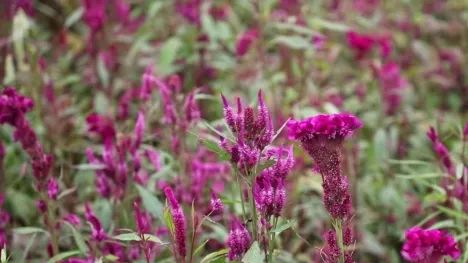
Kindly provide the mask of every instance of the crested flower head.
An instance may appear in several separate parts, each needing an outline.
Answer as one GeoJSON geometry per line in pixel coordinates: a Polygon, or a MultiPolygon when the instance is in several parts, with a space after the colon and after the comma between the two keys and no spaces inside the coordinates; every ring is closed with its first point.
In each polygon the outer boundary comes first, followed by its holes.
{"type": "Polygon", "coordinates": [[[240,259],[244,254],[250,247],[251,243],[251,237],[249,232],[245,226],[236,218],[232,218],[231,225],[227,241],[227,245],[229,250],[228,255],[228,259],[232,261],[240,259]]]}
{"type": "Polygon", "coordinates": [[[401,253],[404,258],[409,262],[430,263],[438,263],[445,256],[449,256],[456,261],[460,256],[460,251],[454,238],[449,234],[441,230],[435,229],[423,229],[419,227],[413,227],[406,231],[405,236],[405,241],[401,253]]]}
{"type": "Polygon", "coordinates": [[[352,135],[355,131],[363,126],[361,120],[351,114],[343,113],[337,114],[322,114],[300,121],[292,120],[288,122],[288,134],[291,139],[299,140],[303,142],[315,138],[319,139],[340,140],[352,135]]]}
{"type": "Polygon", "coordinates": [[[217,215],[215,214],[219,214],[223,213],[224,207],[224,205],[222,201],[217,194],[213,192],[212,195],[210,202],[211,213],[217,215]]]}
{"type": "Polygon", "coordinates": [[[341,159],[342,143],[345,138],[350,136],[358,129],[362,127],[362,122],[356,117],[350,114],[340,113],[341,114],[318,115],[302,121],[290,121],[288,124],[289,137],[301,141],[303,147],[314,160],[318,171],[322,175],[324,196],[323,196],[325,207],[332,217],[341,219],[350,218],[352,211],[351,197],[349,191],[349,187],[347,178],[341,174],[341,159]]]}

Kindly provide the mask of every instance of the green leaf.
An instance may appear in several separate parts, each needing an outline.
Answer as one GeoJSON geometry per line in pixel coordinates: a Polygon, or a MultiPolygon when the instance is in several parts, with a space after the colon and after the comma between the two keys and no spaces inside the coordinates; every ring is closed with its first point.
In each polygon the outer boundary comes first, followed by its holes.
{"type": "Polygon", "coordinates": [[[65,222],[66,225],[70,227],[75,242],[82,254],[87,254],[88,247],[87,247],[83,237],[79,231],[71,224],[67,222],[65,222]]]}
{"type": "Polygon", "coordinates": [[[221,249],[221,250],[211,253],[205,256],[201,261],[201,263],[207,263],[212,262],[218,259],[226,257],[228,252],[228,249],[221,249]]]}
{"type": "Polygon", "coordinates": [[[7,262],[7,258],[6,249],[4,246],[0,251],[0,261],[1,263],[5,263],[7,262]]]}
{"type": "Polygon", "coordinates": [[[143,202],[143,205],[147,211],[151,213],[153,216],[158,218],[162,221],[164,221],[163,212],[163,206],[159,199],[155,197],[152,193],[142,186],[136,185],[136,186],[141,197],[143,202]]]}
{"type": "Polygon", "coordinates": [[[110,76],[109,78],[109,73],[106,67],[102,57],[99,57],[97,63],[97,69],[98,75],[102,85],[106,88],[108,88],[110,76]]]}
{"type": "Polygon", "coordinates": [[[460,211],[455,210],[445,207],[441,206],[437,206],[438,209],[444,213],[450,216],[457,218],[468,220],[468,215],[460,211]]]}
{"type": "Polygon", "coordinates": [[[312,45],[310,41],[310,40],[300,36],[276,36],[270,43],[270,44],[277,44],[286,46],[292,49],[302,50],[307,49],[312,49],[312,45]]]}
{"type": "Polygon", "coordinates": [[[173,38],[168,39],[161,48],[159,62],[159,66],[158,68],[162,74],[167,74],[172,73],[174,67],[173,67],[172,63],[175,61],[177,53],[182,44],[182,42],[177,38],[173,37],[173,38]]]}
{"type": "Polygon", "coordinates": [[[281,225],[276,227],[276,228],[271,230],[272,233],[279,234],[284,231],[295,226],[296,222],[295,220],[288,220],[283,224],[281,225]]]}
{"type": "Polygon", "coordinates": [[[276,162],[273,160],[268,160],[258,165],[257,169],[257,173],[260,173],[266,169],[267,169],[273,166],[276,162]]]}
{"type": "Polygon", "coordinates": [[[219,144],[211,140],[205,139],[203,139],[202,142],[205,147],[209,150],[217,154],[219,159],[223,161],[227,161],[231,158],[228,152],[227,152],[219,146],[219,144]]]}
{"type": "Polygon", "coordinates": [[[79,21],[82,16],[84,12],[84,9],[81,7],[71,13],[67,18],[64,24],[66,28],[67,27],[68,28],[74,24],[78,21],[79,21]]]}
{"type": "Polygon", "coordinates": [[[242,262],[245,263],[263,263],[265,258],[265,256],[263,252],[261,250],[259,246],[257,241],[255,241],[251,246],[242,259],[242,262]]]}
{"type": "Polygon", "coordinates": [[[23,234],[25,235],[39,233],[43,233],[49,235],[49,232],[41,228],[37,227],[18,227],[20,228],[16,228],[12,230],[18,234],[23,234]]]}
{"type": "Polygon", "coordinates": [[[47,261],[47,263],[51,263],[60,262],[62,260],[72,256],[77,255],[81,253],[79,250],[74,250],[76,251],[71,251],[60,253],[51,258],[47,261]]]}
{"type": "MultiPolygon", "coordinates": [[[[130,232],[132,233],[126,233],[115,236],[113,238],[117,240],[124,241],[142,241],[142,240],[139,234],[134,232],[130,232]]],[[[153,235],[149,234],[144,234],[143,237],[144,240],[149,241],[160,244],[166,244],[159,239],[159,238],[153,235]]]]}
{"type": "Polygon", "coordinates": [[[206,240],[200,245],[195,249],[197,250],[195,250],[193,255],[196,255],[201,252],[204,247],[209,240],[208,238],[207,240],[206,240]]]}
{"type": "Polygon", "coordinates": [[[75,169],[82,170],[101,170],[105,168],[106,166],[102,164],[94,164],[82,163],[84,164],[79,164],[74,166],[75,169]]]}
{"type": "Polygon", "coordinates": [[[324,20],[317,17],[312,20],[312,24],[319,29],[322,28],[334,31],[345,32],[349,30],[349,28],[347,25],[340,23],[324,20]]]}

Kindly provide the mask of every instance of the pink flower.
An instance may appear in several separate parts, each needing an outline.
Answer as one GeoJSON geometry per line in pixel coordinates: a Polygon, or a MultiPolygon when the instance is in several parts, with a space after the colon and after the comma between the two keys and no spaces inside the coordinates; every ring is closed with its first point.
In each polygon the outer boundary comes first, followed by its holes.
{"type": "Polygon", "coordinates": [[[401,90],[409,86],[409,84],[405,77],[401,74],[399,65],[393,62],[388,62],[379,68],[377,72],[382,94],[382,99],[384,103],[384,109],[386,114],[391,115],[396,113],[401,103],[401,90]]]}
{"type": "Polygon", "coordinates": [[[322,174],[324,192],[323,199],[325,207],[333,218],[348,219],[351,215],[352,211],[351,197],[349,191],[348,178],[341,175],[341,159],[342,143],[345,138],[352,135],[356,130],[362,127],[362,122],[356,117],[350,114],[344,113],[339,114],[319,115],[300,121],[291,120],[288,124],[288,132],[291,139],[299,140],[304,148],[314,160],[318,170],[322,174]]]}
{"type": "Polygon", "coordinates": [[[94,133],[98,134],[105,143],[110,143],[115,139],[116,135],[116,131],[115,129],[113,120],[103,115],[101,115],[97,113],[91,113],[86,119],[86,121],[88,126],[88,130],[90,133],[94,133]]]}
{"type": "Polygon", "coordinates": [[[226,242],[229,250],[228,255],[228,259],[232,261],[240,259],[244,254],[250,247],[252,240],[249,232],[245,226],[236,218],[232,218],[231,225],[228,237],[226,242]]]}
{"type": "Polygon", "coordinates": [[[177,252],[181,258],[185,258],[186,254],[186,240],[185,242],[186,234],[186,227],[185,216],[182,209],[174,195],[172,188],[168,186],[164,187],[164,192],[168,201],[169,206],[173,221],[174,227],[174,236],[175,244],[177,248],[177,252]]]}
{"type": "Polygon", "coordinates": [[[140,206],[141,205],[141,201],[140,200],[136,200],[133,204],[134,214],[135,219],[137,228],[137,232],[141,234],[150,233],[151,233],[152,224],[151,226],[152,221],[150,214],[142,210],[140,206]]]}
{"type": "Polygon", "coordinates": [[[212,195],[210,202],[210,206],[211,210],[210,212],[215,215],[217,215],[223,213],[224,209],[224,205],[221,199],[213,192],[212,195]]]}
{"type": "Polygon", "coordinates": [[[354,51],[357,59],[361,59],[369,53],[370,53],[373,47],[375,42],[373,37],[369,35],[361,34],[357,32],[353,31],[349,31],[346,36],[348,44],[354,51]]]}
{"type": "Polygon", "coordinates": [[[67,222],[74,226],[80,226],[81,222],[80,218],[75,214],[69,213],[71,214],[66,215],[63,219],[67,222]]]}
{"type": "Polygon", "coordinates": [[[406,231],[405,236],[405,242],[401,251],[402,256],[409,262],[428,263],[437,263],[445,256],[449,256],[456,261],[460,256],[460,251],[455,240],[451,235],[440,230],[435,229],[431,230],[418,227],[413,227],[406,231]]]}
{"type": "Polygon", "coordinates": [[[259,33],[257,29],[249,29],[238,36],[236,44],[236,54],[239,58],[240,57],[244,56],[249,50],[254,42],[259,38],[259,33]]]}
{"type": "Polygon", "coordinates": [[[107,236],[103,228],[102,227],[100,220],[96,217],[89,203],[85,203],[85,217],[88,223],[90,224],[92,232],[91,235],[94,240],[99,242],[104,240],[107,236]]]}
{"type": "Polygon", "coordinates": [[[10,87],[6,87],[1,91],[0,96],[0,124],[4,124],[6,123],[12,125],[16,125],[17,121],[22,121],[24,114],[30,111],[34,106],[33,102],[30,98],[23,96],[17,92],[14,88],[10,87]]]}
{"type": "Polygon", "coordinates": [[[83,18],[85,22],[91,30],[93,34],[101,30],[104,24],[106,17],[106,1],[104,0],[82,0],[82,4],[84,8],[84,11],[83,18]]]}
{"type": "Polygon", "coordinates": [[[59,190],[59,186],[57,180],[53,177],[49,179],[47,186],[48,191],[48,195],[50,199],[57,199],[58,194],[59,190]]]}

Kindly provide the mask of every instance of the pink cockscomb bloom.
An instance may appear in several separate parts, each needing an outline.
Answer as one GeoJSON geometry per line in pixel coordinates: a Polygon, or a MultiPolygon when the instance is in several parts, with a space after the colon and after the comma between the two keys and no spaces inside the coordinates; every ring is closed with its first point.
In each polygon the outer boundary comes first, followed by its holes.
{"type": "Polygon", "coordinates": [[[249,29],[241,34],[238,38],[236,44],[236,55],[240,57],[244,56],[249,50],[254,42],[259,38],[259,33],[257,29],[249,29]]]}
{"type": "Polygon", "coordinates": [[[163,189],[166,196],[172,217],[174,226],[174,239],[178,254],[181,258],[185,258],[186,254],[186,225],[185,216],[181,207],[178,200],[175,198],[174,193],[171,187],[167,186],[163,189]]]}
{"type": "Polygon", "coordinates": [[[227,241],[227,245],[229,250],[228,255],[228,259],[231,261],[241,259],[244,254],[250,247],[252,240],[249,232],[245,226],[236,218],[232,218],[230,230],[227,241]]]}
{"type": "Polygon", "coordinates": [[[423,229],[419,227],[413,227],[406,231],[405,236],[405,242],[401,251],[401,253],[405,260],[410,262],[425,263],[438,263],[444,256],[448,256],[455,260],[457,260],[460,256],[460,251],[457,245],[457,243],[453,236],[443,231],[435,229],[432,230],[428,229],[423,229]]]}
{"type": "Polygon", "coordinates": [[[342,219],[347,218],[351,215],[351,199],[348,188],[348,181],[346,177],[341,175],[341,159],[342,143],[346,137],[350,136],[358,129],[362,127],[362,122],[356,117],[350,114],[344,113],[339,114],[319,115],[300,121],[292,120],[288,122],[288,134],[291,139],[299,140],[304,148],[314,160],[318,169],[322,176],[324,192],[324,203],[326,208],[333,217],[342,219]]]}

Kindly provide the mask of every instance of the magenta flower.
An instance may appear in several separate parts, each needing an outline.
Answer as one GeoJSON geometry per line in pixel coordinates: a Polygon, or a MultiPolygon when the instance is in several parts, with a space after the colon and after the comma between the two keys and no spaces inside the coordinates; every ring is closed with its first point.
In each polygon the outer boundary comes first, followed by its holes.
{"type": "Polygon", "coordinates": [[[451,159],[449,151],[440,139],[438,134],[434,127],[430,127],[430,128],[427,132],[427,136],[431,141],[433,145],[433,149],[434,151],[437,155],[442,165],[450,175],[455,175],[455,167],[451,159]]]}
{"type": "Polygon", "coordinates": [[[385,112],[387,115],[391,115],[395,114],[400,106],[401,102],[401,90],[407,88],[409,85],[408,81],[401,74],[399,65],[393,62],[388,62],[379,68],[377,73],[379,82],[381,87],[382,97],[385,112]]]}
{"type": "Polygon", "coordinates": [[[357,33],[359,32],[353,31],[349,31],[346,35],[347,40],[348,44],[353,50],[355,54],[357,59],[361,59],[371,52],[373,48],[375,42],[373,36],[357,33]]]}
{"type": "Polygon", "coordinates": [[[63,220],[69,223],[74,226],[79,226],[81,225],[81,221],[79,217],[75,214],[71,213],[69,214],[65,216],[64,216],[63,220]]]}
{"type": "Polygon", "coordinates": [[[178,13],[182,16],[189,22],[195,25],[199,25],[200,23],[200,16],[202,0],[177,0],[175,4],[175,8],[178,13]]]}
{"type": "Polygon", "coordinates": [[[138,114],[137,119],[134,130],[134,143],[132,149],[132,151],[134,151],[139,148],[143,140],[144,133],[145,129],[145,117],[144,113],[140,111],[138,114]]]}
{"type": "Polygon", "coordinates": [[[244,56],[249,50],[254,42],[259,38],[259,34],[258,30],[253,28],[248,30],[244,32],[240,35],[238,36],[236,44],[236,54],[239,58],[240,57],[244,56]]]}
{"type": "Polygon", "coordinates": [[[0,124],[7,124],[15,126],[17,122],[22,121],[24,114],[28,112],[33,108],[34,104],[30,98],[23,96],[17,92],[14,88],[10,87],[6,87],[1,91],[0,96],[0,124]]]}
{"type": "Polygon", "coordinates": [[[107,238],[107,236],[103,228],[102,227],[100,220],[96,217],[91,207],[87,202],[85,205],[85,217],[88,223],[90,224],[92,232],[91,235],[94,240],[98,242],[102,241],[107,238]]]}
{"type": "Polygon", "coordinates": [[[49,179],[47,186],[48,191],[48,195],[50,199],[56,200],[58,195],[59,190],[59,186],[57,180],[53,177],[49,179]]]}
{"type": "Polygon", "coordinates": [[[304,148],[314,160],[321,175],[323,180],[324,198],[325,207],[333,218],[345,219],[351,217],[351,196],[350,196],[347,177],[341,175],[341,153],[342,143],[346,137],[350,136],[358,129],[362,127],[362,122],[356,117],[350,114],[340,113],[341,114],[319,115],[300,121],[291,120],[288,124],[288,132],[291,139],[299,140],[304,148]]]}
{"type": "Polygon", "coordinates": [[[84,11],[83,18],[85,22],[91,30],[93,34],[101,30],[104,24],[106,17],[106,1],[104,0],[82,0],[82,6],[84,7],[84,11]]]}
{"type": "Polygon", "coordinates": [[[228,255],[228,259],[232,261],[240,259],[244,254],[250,247],[252,240],[249,232],[245,226],[237,218],[233,218],[231,222],[230,231],[226,242],[229,250],[228,255]]]}
{"type": "Polygon", "coordinates": [[[414,227],[407,230],[405,234],[405,242],[402,248],[401,253],[405,260],[410,262],[425,263],[438,263],[444,256],[448,256],[455,260],[459,258],[461,253],[455,240],[451,235],[441,230],[433,229],[434,230],[424,229],[418,227],[414,227]]]}
{"type": "Polygon", "coordinates": [[[112,142],[116,137],[116,131],[115,129],[113,120],[105,116],[101,115],[97,113],[91,113],[93,114],[88,115],[86,119],[87,124],[88,126],[88,130],[90,133],[94,133],[100,136],[103,141],[103,142],[107,144],[112,142]]]}
{"type": "Polygon", "coordinates": [[[167,185],[164,190],[169,206],[173,221],[174,227],[174,239],[178,254],[181,258],[185,258],[186,254],[186,240],[185,242],[186,234],[186,225],[185,216],[182,209],[174,195],[172,188],[167,185]]]}
{"type": "Polygon", "coordinates": [[[210,202],[210,213],[212,213],[214,215],[222,214],[224,210],[224,205],[222,201],[219,197],[218,195],[213,192],[212,195],[210,202]]]}
{"type": "Polygon", "coordinates": [[[140,234],[151,233],[152,224],[151,226],[152,221],[150,214],[142,210],[140,206],[141,206],[141,202],[140,200],[136,200],[133,204],[134,214],[135,219],[137,228],[137,232],[140,234]]]}

